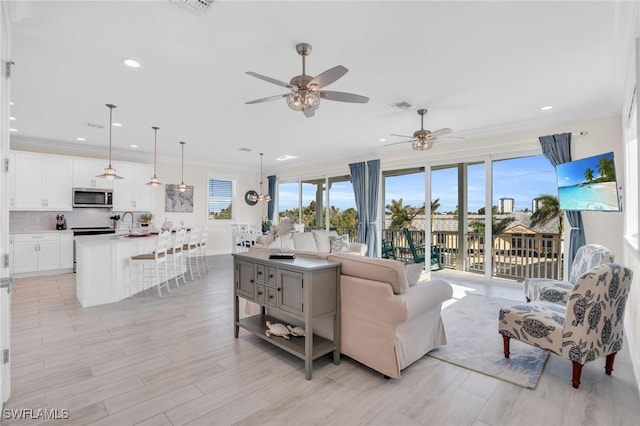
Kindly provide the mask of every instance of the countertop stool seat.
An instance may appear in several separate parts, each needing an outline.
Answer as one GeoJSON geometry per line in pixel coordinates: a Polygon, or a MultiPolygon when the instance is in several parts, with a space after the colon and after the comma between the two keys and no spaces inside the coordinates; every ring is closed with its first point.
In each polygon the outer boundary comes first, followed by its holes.
{"type": "Polygon", "coordinates": [[[191,281],[195,280],[194,275],[194,267],[199,278],[201,276],[198,255],[198,244],[200,237],[200,228],[196,227],[192,227],[189,232],[182,250],[183,255],[187,264],[191,281]]]}
{"type": "MultiPolygon", "coordinates": [[[[163,231],[157,236],[156,248],[154,252],[135,255],[130,258],[131,271],[136,267],[136,279],[131,279],[131,283],[138,283],[140,287],[136,286],[136,290],[143,291],[153,286],[157,288],[159,297],[162,297],[161,287],[166,287],[168,292],[171,291],[169,286],[167,264],[167,252],[170,240],[171,232],[167,231],[163,231]]],[[[132,294],[139,292],[132,290],[132,294]]]]}
{"type": "Polygon", "coordinates": [[[182,279],[184,284],[186,284],[184,259],[182,250],[186,236],[186,229],[183,228],[176,231],[174,237],[172,246],[166,251],[169,256],[169,262],[171,263],[173,270],[173,276],[175,280],[176,287],[180,287],[179,279],[182,279]]]}

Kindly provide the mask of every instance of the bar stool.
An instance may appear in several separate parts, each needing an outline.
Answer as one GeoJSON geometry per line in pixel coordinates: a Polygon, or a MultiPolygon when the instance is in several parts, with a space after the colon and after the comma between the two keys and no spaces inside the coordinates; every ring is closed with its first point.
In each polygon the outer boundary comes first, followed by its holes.
{"type": "Polygon", "coordinates": [[[199,241],[197,245],[199,258],[200,258],[203,272],[203,274],[209,271],[207,262],[206,253],[206,245],[208,237],[208,225],[209,224],[205,223],[201,231],[199,241]]]}
{"type": "Polygon", "coordinates": [[[184,284],[186,284],[186,279],[184,275],[185,268],[184,265],[184,260],[182,251],[186,236],[186,229],[183,228],[175,231],[172,247],[167,250],[167,254],[169,255],[169,260],[173,267],[173,275],[176,283],[176,287],[180,288],[179,279],[182,278],[184,284]]]}
{"type": "Polygon", "coordinates": [[[198,259],[198,244],[200,236],[200,230],[197,226],[189,230],[188,236],[182,250],[183,255],[188,266],[190,276],[192,282],[194,279],[193,270],[195,264],[196,271],[199,278],[200,276],[200,271],[198,259]]]}
{"type": "Polygon", "coordinates": [[[151,253],[137,255],[130,258],[130,265],[132,270],[134,265],[141,267],[141,278],[142,290],[146,290],[145,283],[148,277],[150,283],[150,287],[154,285],[157,289],[159,297],[162,297],[162,293],[161,288],[166,286],[169,293],[170,292],[167,267],[167,251],[171,234],[169,231],[164,231],[159,234],[157,238],[155,251],[151,253]],[[161,281],[161,271],[164,275],[161,281]]]}

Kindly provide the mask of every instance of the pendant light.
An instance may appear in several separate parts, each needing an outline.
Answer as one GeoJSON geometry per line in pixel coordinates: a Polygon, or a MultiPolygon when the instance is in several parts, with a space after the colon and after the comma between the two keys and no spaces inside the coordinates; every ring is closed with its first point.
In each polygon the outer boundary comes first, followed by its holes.
{"type": "Polygon", "coordinates": [[[188,186],[184,184],[184,144],[187,143],[182,141],[178,143],[180,143],[182,147],[182,167],[181,178],[181,182],[178,186],[178,190],[181,192],[185,192],[188,186]]]}
{"type": "Polygon", "coordinates": [[[117,106],[110,104],[105,104],[109,109],[109,162],[108,167],[104,169],[104,173],[95,177],[102,178],[111,180],[118,179],[123,179],[123,177],[117,175],[114,167],[113,169],[111,162],[112,140],[112,110],[117,106]]]}
{"type": "Polygon", "coordinates": [[[271,200],[271,198],[269,194],[264,194],[263,192],[262,165],[263,153],[260,153],[260,180],[259,184],[260,188],[260,193],[251,197],[251,200],[255,202],[256,201],[265,201],[267,202],[271,200]]]}
{"type": "Polygon", "coordinates": [[[145,185],[150,185],[155,187],[161,185],[161,184],[156,174],[157,158],[157,130],[160,128],[156,126],[151,127],[154,131],[154,172],[153,176],[149,182],[145,185]]]}

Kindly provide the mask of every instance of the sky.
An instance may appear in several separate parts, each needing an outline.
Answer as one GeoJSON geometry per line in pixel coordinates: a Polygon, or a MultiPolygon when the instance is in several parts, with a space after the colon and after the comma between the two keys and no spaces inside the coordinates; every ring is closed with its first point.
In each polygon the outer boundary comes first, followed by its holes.
{"type": "MultiPolygon", "coordinates": [[[[497,205],[500,198],[514,198],[516,211],[532,208],[532,200],[543,194],[551,194],[557,196],[557,183],[555,170],[543,155],[530,157],[493,162],[493,205],[497,205]]],[[[424,172],[385,178],[385,205],[390,204],[391,199],[403,199],[403,205],[421,206],[424,202],[424,172]]],[[[458,203],[457,180],[457,168],[451,168],[432,171],[432,199],[439,199],[440,205],[438,212],[443,213],[455,210],[458,203]]],[[[476,211],[485,206],[485,176],[484,163],[468,167],[468,211],[476,211]]],[[[343,210],[355,206],[351,182],[338,182],[332,184],[330,191],[330,204],[343,210]]],[[[280,183],[279,188],[279,211],[298,207],[298,183],[280,183]]],[[[315,200],[315,185],[305,184],[303,188],[303,205],[308,205],[311,200],[315,200]]]]}

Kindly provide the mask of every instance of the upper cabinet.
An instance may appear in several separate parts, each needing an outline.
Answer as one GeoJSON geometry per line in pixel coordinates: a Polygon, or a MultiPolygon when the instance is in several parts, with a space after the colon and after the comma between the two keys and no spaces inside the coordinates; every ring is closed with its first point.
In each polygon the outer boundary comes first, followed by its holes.
{"type": "Polygon", "coordinates": [[[108,165],[108,160],[102,160],[86,158],[75,158],[73,162],[73,187],[80,188],[91,188],[112,189],[113,185],[111,180],[96,177],[104,172],[104,168],[108,165]]]}
{"type": "Polygon", "coordinates": [[[153,175],[153,165],[134,163],[120,163],[113,163],[117,174],[124,179],[113,180],[113,210],[118,211],[151,211],[153,208],[153,190],[163,190],[163,187],[154,187],[145,184],[150,180],[153,175]]]}
{"type": "Polygon", "coordinates": [[[11,181],[11,191],[10,210],[48,210],[63,211],[72,210],[72,193],[71,189],[72,179],[72,159],[68,157],[28,152],[21,152],[17,151],[11,153],[11,163],[10,167],[11,181]]]}

